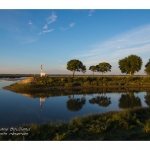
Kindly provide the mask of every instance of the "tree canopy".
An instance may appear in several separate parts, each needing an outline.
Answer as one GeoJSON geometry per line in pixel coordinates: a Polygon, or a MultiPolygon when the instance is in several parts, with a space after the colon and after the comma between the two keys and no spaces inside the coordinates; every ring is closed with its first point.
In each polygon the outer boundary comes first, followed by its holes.
{"type": "Polygon", "coordinates": [[[98,71],[97,70],[97,67],[95,66],[90,66],[89,69],[90,70],[93,72],[93,76],[94,76],[94,72],[98,71]]]}
{"type": "Polygon", "coordinates": [[[150,75],[150,64],[148,65],[147,66],[144,71],[146,71],[144,72],[148,75],[150,75]]]}
{"type": "Polygon", "coordinates": [[[145,70],[144,70],[147,75],[150,75],[150,59],[149,59],[145,66],[145,70]]]}
{"type": "Polygon", "coordinates": [[[134,73],[139,71],[140,69],[141,71],[142,63],[143,63],[141,58],[139,56],[133,55],[129,55],[129,56],[124,58],[124,59],[119,60],[118,64],[119,62],[119,67],[122,73],[130,74],[130,76],[134,74],[134,73]]]}
{"type": "Polygon", "coordinates": [[[83,66],[83,63],[79,60],[74,59],[67,62],[67,70],[69,70],[73,72],[73,78],[74,76],[75,71],[76,71],[80,72],[83,66]]]}
{"type": "Polygon", "coordinates": [[[87,66],[83,65],[81,67],[81,72],[84,74],[86,71],[86,67],[87,66]]]}
{"type": "Polygon", "coordinates": [[[147,65],[150,65],[150,59],[149,59],[145,66],[145,68],[149,66],[147,65]]]}
{"type": "Polygon", "coordinates": [[[105,62],[101,62],[103,63],[98,63],[100,64],[96,66],[98,72],[102,72],[102,76],[103,74],[104,73],[110,71],[111,71],[111,67],[112,67],[109,63],[105,62]]]}

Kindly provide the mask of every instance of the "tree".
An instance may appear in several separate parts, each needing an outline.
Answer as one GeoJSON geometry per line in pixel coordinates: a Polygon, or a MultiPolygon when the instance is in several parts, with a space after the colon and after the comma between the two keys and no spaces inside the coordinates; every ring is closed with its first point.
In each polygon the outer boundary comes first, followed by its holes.
{"type": "Polygon", "coordinates": [[[111,104],[111,100],[110,99],[112,98],[105,96],[98,96],[89,100],[89,103],[94,104],[98,104],[100,106],[106,107],[110,105],[111,104]]]}
{"type": "Polygon", "coordinates": [[[147,91],[147,95],[144,96],[146,104],[150,107],[150,93],[148,92],[147,91]]]}
{"type": "Polygon", "coordinates": [[[98,71],[97,70],[96,66],[90,66],[89,69],[90,70],[93,72],[93,76],[94,76],[94,72],[98,71]]]}
{"type": "Polygon", "coordinates": [[[128,94],[122,94],[119,100],[119,108],[128,108],[141,107],[141,100],[137,95],[137,98],[134,94],[131,96],[128,94]]]}
{"type": "Polygon", "coordinates": [[[145,66],[145,70],[144,70],[147,75],[150,75],[150,58],[149,60],[146,64],[145,66]]]}
{"type": "Polygon", "coordinates": [[[82,98],[76,98],[76,99],[74,98],[70,98],[66,103],[68,110],[73,111],[80,111],[78,110],[82,109],[83,105],[85,105],[86,101],[86,100],[83,96],[82,98]]]}
{"type": "Polygon", "coordinates": [[[119,60],[118,64],[119,62],[119,67],[122,73],[130,74],[130,76],[134,74],[134,73],[139,71],[140,69],[141,71],[142,63],[143,63],[141,58],[139,56],[133,55],[129,55],[129,56],[124,58],[124,59],[119,60]]]}
{"type": "Polygon", "coordinates": [[[73,78],[74,76],[75,71],[76,71],[80,72],[83,66],[83,63],[81,61],[74,59],[67,62],[67,70],[69,70],[73,72],[73,78]]]}
{"type": "Polygon", "coordinates": [[[104,73],[110,71],[111,71],[111,67],[112,67],[109,63],[105,62],[101,62],[103,63],[98,63],[100,64],[96,66],[98,72],[102,72],[102,76],[103,74],[104,73]]]}
{"type": "Polygon", "coordinates": [[[145,66],[145,68],[149,66],[147,65],[150,65],[150,59],[149,59],[145,66]]]}
{"type": "Polygon", "coordinates": [[[144,70],[147,75],[150,75],[150,64],[144,69],[146,70],[144,70]]]}
{"type": "Polygon", "coordinates": [[[81,68],[81,72],[84,74],[86,71],[86,66],[84,64],[81,68]]]}

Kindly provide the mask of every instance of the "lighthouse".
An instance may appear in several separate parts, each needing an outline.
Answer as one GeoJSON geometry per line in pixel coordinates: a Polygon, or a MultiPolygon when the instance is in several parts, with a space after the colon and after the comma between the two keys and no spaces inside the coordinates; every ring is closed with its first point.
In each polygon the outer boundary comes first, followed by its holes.
{"type": "Polygon", "coordinates": [[[42,64],[41,67],[40,65],[41,71],[40,76],[43,77],[41,76],[45,76],[45,72],[42,72],[43,66],[42,64]]]}

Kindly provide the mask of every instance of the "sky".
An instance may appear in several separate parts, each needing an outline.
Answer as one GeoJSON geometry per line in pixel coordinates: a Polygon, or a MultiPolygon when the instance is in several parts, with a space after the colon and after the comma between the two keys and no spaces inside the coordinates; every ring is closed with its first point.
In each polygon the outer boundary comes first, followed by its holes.
{"type": "MultiPolygon", "coordinates": [[[[134,54],[141,57],[143,62],[142,69],[134,75],[146,75],[144,72],[145,65],[150,57],[150,10],[148,9],[79,9],[75,9],[0,9],[0,74],[36,74],[40,73],[40,65],[43,64],[43,71],[47,74],[72,74],[72,72],[66,69],[67,62],[72,59],[77,59],[83,62],[86,66],[87,70],[86,75],[93,73],[88,69],[92,65],[96,65],[102,62],[106,62],[110,63],[112,67],[111,72],[105,73],[107,75],[123,75],[118,67],[118,61],[132,54],[134,54]]],[[[74,74],[82,74],[81,72],[77,72],[74,74]]],[[[98,75],[102,73],[94,73],[98,75]]]]}

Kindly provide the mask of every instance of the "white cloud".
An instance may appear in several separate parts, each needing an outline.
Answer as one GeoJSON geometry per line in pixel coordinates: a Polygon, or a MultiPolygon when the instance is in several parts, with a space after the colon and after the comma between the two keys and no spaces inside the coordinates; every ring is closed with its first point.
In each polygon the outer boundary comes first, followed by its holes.
{"type": "Polygon", "coordinates": [[[33,24],[30,20],[28,24],[31,25],[33,24]]]}
{"type": "Polygon", "coordinates": [[[96,11],[91,9],[89,12],[88,16],[92,16],[92,12],[93,13],[96,11]]]}
{"type": "Polygon", "coordinates": [[[66,27],[60,27],[60,30],[64,31],[68,30],[68,29],[73,27],[75,24],[76,23],[71,23],[70,22],[69,27],[64,28],[66,27]]]}
{"type": "Polygon", "coordinates": [[[68,28],[60,27],[60,30],[64,31],[68,30],[68,28]]]}
{"type": "Polygon", "coordinates": [[[50,29],[52,30],[45,30],[37,34],[49,33],[47,32],[51,32],[55,29],[50,29]]]}
{"type": "Polygon", "coordinates": [[[48,24],[52,23],[56,21],[57,17],[54,12],[53,14],[52,12],[52,15],[47,18],[47,24],[48,24]]]}
{"type": "Polygon", "coordinates": [[[73,27],[75,24],[76,23],[70,23],[69,27],[73,27]]]}
{"type": "MultiPolygon", "coordinates": [[[[118,61],[123,58],[128,56],[129,55],[133,54],[137,55],[141,57],[143,61],[143,64],[145,64],[148,60],[150,56],[149,57],[150,47],[150,25],[146,25],[135,29],[117,36],[112,38],[107,41],[102,42],[98,44],[93,45],[91,49],[92,50],[82,52],[82,53],[76,55],[75,57],[83,60],[86,65],[95,65],[99,63],[104,61],[110,63],[114,63],[115,66],[118,66],[118,61]]],[[[118,71],[119,73],[119,68],[118,71]]]]}
{"type": "Polygon", "coordinates": [[[47,29],[48,28],[47,23],[43,28],[43,29],[47,29]]]}

